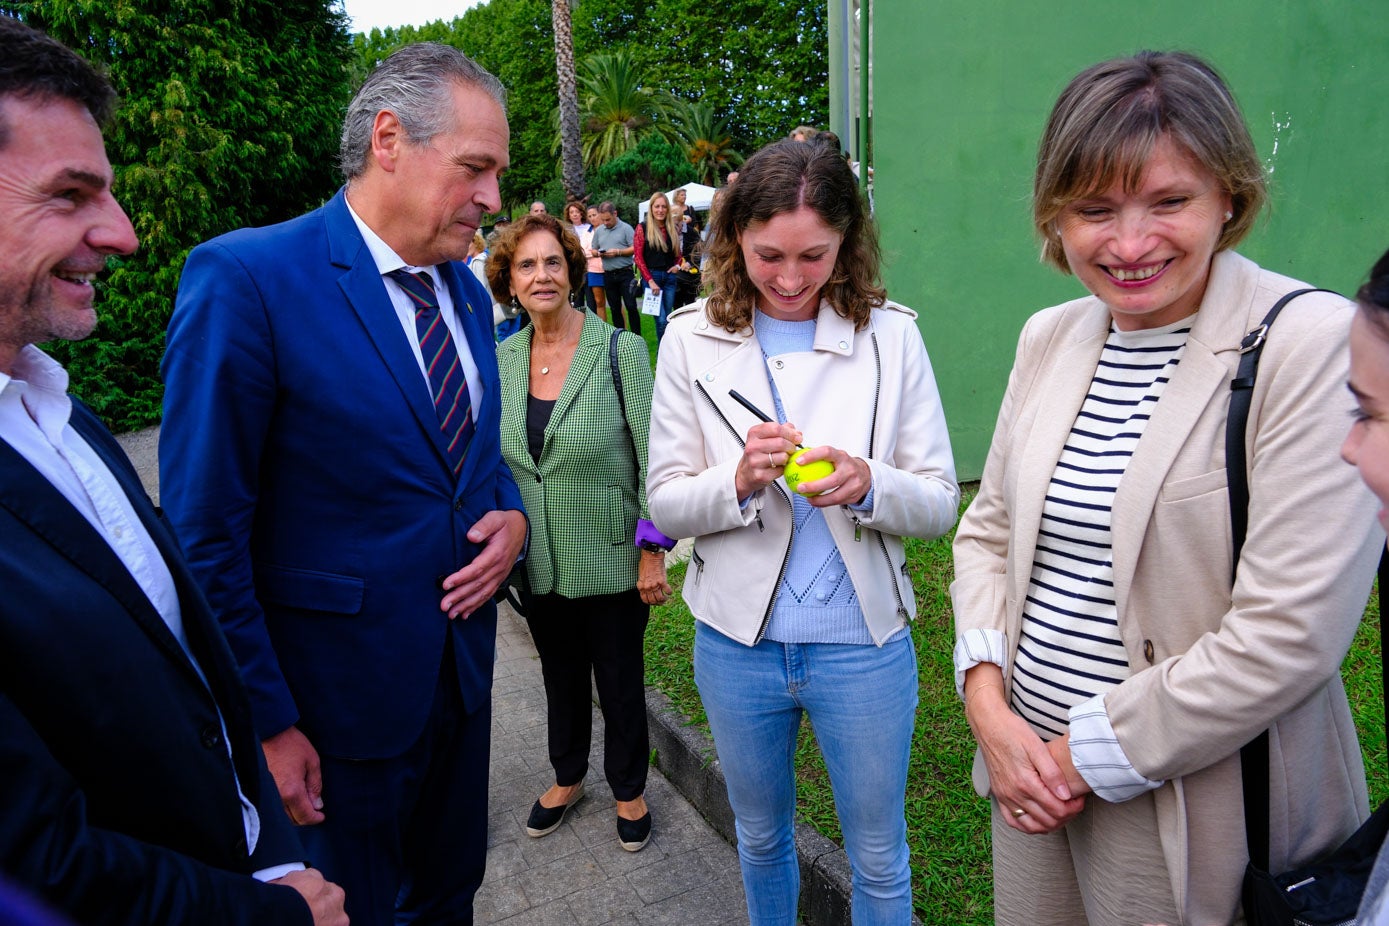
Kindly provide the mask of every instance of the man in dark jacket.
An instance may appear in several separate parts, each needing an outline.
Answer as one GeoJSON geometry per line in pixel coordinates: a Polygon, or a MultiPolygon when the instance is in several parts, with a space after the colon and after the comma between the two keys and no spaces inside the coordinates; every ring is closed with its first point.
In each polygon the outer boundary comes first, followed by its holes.
{"type": "Polygon", "coordinates": [[[131,224],[114,197],[100,128],[116,99],[110,85],[75,53],[11,17],[0,16],[0,590],[0,872],[79,924],[345,924],[342,891],[303,864],[304,855],[264,764],[237,666],[165,523],[117,443],[88,410],[67,395],[67,373],[35,344],[58,338],[81,339],[95,326],[93,282],[109,256],[130,253],[138,244],[131,224]]]}

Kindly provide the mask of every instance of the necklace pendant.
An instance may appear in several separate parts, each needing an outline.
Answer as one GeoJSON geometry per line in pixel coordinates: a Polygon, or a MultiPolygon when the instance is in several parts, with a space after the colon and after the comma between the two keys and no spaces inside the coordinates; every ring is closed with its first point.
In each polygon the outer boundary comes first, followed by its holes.
{"type": "Polygon", "coordinates": [[[540,371],[542,375],[547,375],[549,372],[549,366],[543,366],[540,371]]]}

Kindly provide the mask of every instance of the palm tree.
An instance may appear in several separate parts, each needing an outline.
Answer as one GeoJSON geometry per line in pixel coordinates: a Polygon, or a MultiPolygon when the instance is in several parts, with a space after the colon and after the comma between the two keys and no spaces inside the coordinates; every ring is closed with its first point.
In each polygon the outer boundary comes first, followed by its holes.
{"type": "Polygon", "coordinates": [[[727,119],[716,117],[712,104],[694,103],[678,98],[669,109],[673,140],[685,150],[687,158],[696,169],[699,182],[716,186],[721,173],[725,173],[743,162],[743,156],[732,147],[732,138],[727,128],[727,119]]]}
{"type": "Polygon", "coordinates": [[[558,85],[560,136],[562,156],[562,181],[568,198],[582,201],[586,192],[582,158],[577,87],[572,35],[571,0],[552,0],[552,17],[555,39],[555,51],[558,85]]]}
{"type": "Polygon", "coordinates": [[[591,167],[603,164],[633,148],[646,135],[653,132],[664,134],[669,131],[669,122],[664,118],[670,104],[642,86],[641,73],[629,53],[619,51],[585,59],[580,79],[583,89],[583,141],[584,163],[591,167]]]}

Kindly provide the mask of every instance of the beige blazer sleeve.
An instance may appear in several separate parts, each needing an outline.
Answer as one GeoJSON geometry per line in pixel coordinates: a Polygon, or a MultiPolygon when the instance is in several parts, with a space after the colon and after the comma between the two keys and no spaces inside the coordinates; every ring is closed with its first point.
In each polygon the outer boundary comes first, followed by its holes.
{"type": "MultiPolygon", "coordinates": [[[[1339,688],[1338,672],[1365,606],[1382,537],[1374,518],[1376,506],[1354,470],[1338,458],[1349,422],[1347,333],[1352,312],[1344,300],[1306,295],[1288,305],[1271,334],[1261,364],[1246,438],[1250,489],[1249,528],[1232,592],[1229,583],[1230,548],[1228,502],[1223,468],[1195,474],[1180,466],[1162,488],[1146,525],[1115,524],[1139,550],[1121,614],[1135,674],[1107,695],[1105,704],[1120,744],[1139,772],[1152,779],[1169,779],[1204,768],[1223,758],[1333,682],[1339,688]],[[1152,656],[1133,663],[1134,648],[1152,656]]],[[[1212,448],[1223,439],[1224,416],[1202,416],[1187,441],[1188,448],[1212,448]]]]}

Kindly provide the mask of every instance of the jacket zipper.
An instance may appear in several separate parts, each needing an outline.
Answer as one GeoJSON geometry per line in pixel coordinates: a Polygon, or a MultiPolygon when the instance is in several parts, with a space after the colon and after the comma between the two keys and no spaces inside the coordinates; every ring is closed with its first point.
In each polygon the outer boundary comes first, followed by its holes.
{"type": "MultiPolygon", "coordinates": [[[[876,423],[879,406],[882,381],[882,370],[880,350],[875,332],[870,332],[870,341],[874,350],[875,370],[875,385],[872,416],[870,420],[869,459],[873,459],[876,431],[876,423]]],[[[909,620],[909,612],[905,605],[904,599],[897,578],[897,571],[893,566],[889,552],[881,533],[875,530],[874,535],[877,539],[878,545],[887,566],[897,604],[897,614],[905,620],[909,620]]],[[[855,541],[861,540],[861,525],[856,515],[852,517],[855,525],[855,541]]]]}
{"type": "MultiPolygon", "coordinates": [[[[794,520],[794,508],[789,497],[774,481],[771,485],[792,510],[790,521],[791,531],[772,594],[753,643],[754,646],[762,640],[770,620],[770,617],[789,563],[789,556],[795,532],[794,520]]],[[[745,447],[745,441],[726,418],[700,381],[696,379],[693,384],[701,395],[741,447],[745,447]]],[[[760,505],[755,511],[755,519],[760,532],[766,530],[761,518],[760,505]]],[[[900,604],[901,597],[899,592],[898,599],[900,604]]],[[[875,415],[877,402],[875,397],[875,415]]],[[[702,573],[702,565],[698,571],[702,573]]]]}
{"type": "MultiPolygon", "coordinates": [[[[726,418],[698,379],[694,380],[694,385],[704,399],[740,446],[745,448],[745,442],[726,418]]],[[[754,501],[754,516],[760,533],[765,531],[765,526],[761,517],[761,506],[760,501],[754,501]]]]}
{"type": "MultiPolygon", "coordinates": [[[[870,332],[870,341],[873,348],[875,361],[875,386],[869,436],[867,458],[872,460],[875,448],[876,422],[879,405],[881,386],[881,363],[880,354],[875,332],[870,332]]],[[[846,506],[844,510],[849,514],[854,526],[854,542],[862,542],[862,524],[856,513],[846,506]]],[[[899,593],[898,600],[902,600],[899,593]]]]}
{"type": "Polygon", "coordinates": [[[754,645],[762,641],[769,623],[771,615],[789,564],[789,558],[795,535],[795,524],[794,507],[788,495],[775,482],[770,485],[777,491],[778,496],[783,499],[791,510],[790,515],[790,534],[770,599],[765,611],[757,634],[754,640],[754,645]]]}
{"type": "Polygon", "coordinates": [[[868,446],[868,458],[873,460],[875,447],[876,425],[882,382],[882,369],[880,352],[875,330],[870,335],[870,342],[873,348],[875,364],[875,387],[872,414],[870,420],[870,432],[868,446]]]}
{"type": "Polygon", "coordinates": [[[703,559],[698,552],[697,548],[692,548],[691,555],[692,560],[696,568],[695,585],[699,585],[702,578],[702,574],[705,564],[703,559]]]}

